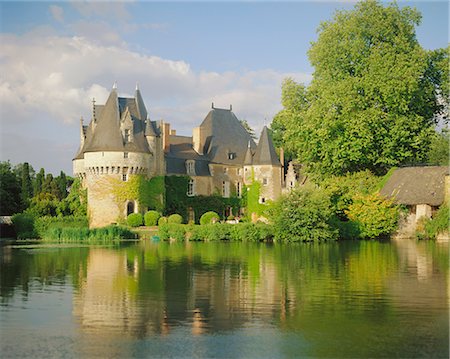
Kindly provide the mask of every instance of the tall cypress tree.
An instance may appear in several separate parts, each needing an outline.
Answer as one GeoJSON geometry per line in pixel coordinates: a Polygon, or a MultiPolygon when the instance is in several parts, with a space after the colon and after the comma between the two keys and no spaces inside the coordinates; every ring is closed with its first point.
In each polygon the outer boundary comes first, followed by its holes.
{"type": "Polygon", "coordinates": [[[29,164],[26,162],[22,164],[21,175],[21,199],[23,207],[26,208],[28,205],[29,201],[33,194],[32,182],[31,179],[30,172],[30,168],[29,164]]]}
{"type": "Polygon", "coordinates": [[[42,192],[42,188],[45,177],[45,171],[42,167],[39,172],[39,173],[36,174],[36,177],[34,185],[34,196],[35,196],[42,192]]]}

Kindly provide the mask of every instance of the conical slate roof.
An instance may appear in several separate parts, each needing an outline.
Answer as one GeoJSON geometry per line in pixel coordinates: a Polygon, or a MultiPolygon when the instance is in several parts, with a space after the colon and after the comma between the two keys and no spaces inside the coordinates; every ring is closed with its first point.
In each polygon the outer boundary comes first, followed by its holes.
{"type": "Polygon", "coordinates": [[[252,165],[253,159],[253,154],[251,149],[250,142],[249,142],[247,150],[244,161],[244,165],[252,165]]]}
{"type": "Polygon", "coordinates": [[[268,127],[264,126],[256,150],[256,152],[253,158],[253,165],[265,165],[282,166],[279,160],[274,147],[267,128],[268,127]]]}
{"type": "Polygon", "coordinates": [[[155,132],[152,123],[148,120],[150,126],[146,126],[145,120],[148,115],[139,90],[136,90],[136,98],[128,98],[118,97],[116,88],[113,88],[107,100],[105,105],[95,105],[95,115],[88,127],[85,133],[85,140],[84,145],[78,152],[75,159],[82,159],[85,152],[111,151],[128,152],[150,152],[145,136],[146,132],[155,132]],[[132,120],[132,139],[129,143],[124,143],[121,130],[121,121],[125,121],[127,117],[132,120]],[[141,117],[143,113],[145,117],[141,117]]]}
{"type": "Polygon", "coordinates": [[[242,125],[235,115],[231,110],[223,109],[213,108],[208,114],[200,126],[204,135],[204,143],[201,144],[204,149],[205,154],[211,162],[236,165],[243,165],[249,141],[252,149],[257,147],[250,135],[242,125]],[[230,159],[229,153],[234,153],[230,159]]]}
{"type": "Polygon", "coordinates": [[[108,99],[102,111],[100,116],[97,120],[97,122],[91,137],[86,139],[87,141],[83,152],[106,151],[123,151],[123,141],[120,130],[119,123],[120,118],[118,100],[117,92],[114,88],[110,94],[108,99]]]}

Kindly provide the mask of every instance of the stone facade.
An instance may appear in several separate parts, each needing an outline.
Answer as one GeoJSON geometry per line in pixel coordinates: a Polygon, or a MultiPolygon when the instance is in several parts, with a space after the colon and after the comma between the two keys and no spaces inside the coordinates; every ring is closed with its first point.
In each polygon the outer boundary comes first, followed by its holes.
{"type": "MultiPolygon", "coordinates": [[[[113,88],[105,105],[97,105],[93,103],[92,117],[87,127],[80,121],[80,148],[73,161],[73,173],[80,178],[88,193],[88,214],[91,227],[99,227],[118,222],[132,212],[144,212],[148,209],[140,205],[137,198],[121,198],[118,194],[133,175],[140,175],[148,179],[157,176],[181,175],[191,177],[186,192],[188,196],[219,194],[224,197],[241,197],[245,186],[256,180],[261,183],[260,203],[276,200],[284,190],[284,171],[265,126],[257,145],[231,110],[212,108],[200,126],[193,129],[192,137],[178,135],[165,120],[151,121],[137,87],[134,98],[125,98],[117,96],[117,89],[113,88]]],[[[296,175],[291,165],[288,170],[290,189],[296,175]]]]}

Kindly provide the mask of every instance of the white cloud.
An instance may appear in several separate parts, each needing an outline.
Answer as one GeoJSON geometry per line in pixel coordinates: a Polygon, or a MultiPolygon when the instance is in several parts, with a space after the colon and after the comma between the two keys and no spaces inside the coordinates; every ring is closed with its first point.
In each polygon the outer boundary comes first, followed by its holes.
{"type": "Polygon", "coordinates": [[[49,8],[51,14],[55,20],[61,23],[65,22],[64,21],[64,11],[62,7],[55,5],[51,5],[49,8]]]}
{"type": "MultiPolygon", "coordinates": [[[[210,109],[212,101],[218,107],[228,108],[233,103],[233,110],[239,118],[245,119],[259,132],[264,124],[269,124],[272,117],[280,109],[281,83],[285,77],[290,76],[299,81],[308,82],[311,75],[296,73],[283,73],[272,70],[250,71],[242,73],[232,72],[195,72],[187,62],[169,60],[154,56],[147,56],[128,49],[121,44],[100,45],[83,37],[36,36],[31,33],[22,36],[10,35],[1,35],[2,51],[0,55],[0,121],[3,137],[5,121],[14,116],[14,123],[8,122],[8,132],[20,131],[31,124],[41,121],[42,126],[32,126],[37,129],[34,135],[39,136],[39,131],[52,133],[51,123],[60,127],[65,124],[71,127],[75,136],[69,140],[74,154],[78,146],[78,121],[81,115],[86,119],[90,118],[92,96],[100,103],[105,101],[114,81],[118,81],[119,93],[131,96],[138,81],[152,120],[164,118],[181,134],[190,134],[193,127],[198,126],[210,109]]],[[[71,157],[65,160],[70,163],[71,157]]]]}

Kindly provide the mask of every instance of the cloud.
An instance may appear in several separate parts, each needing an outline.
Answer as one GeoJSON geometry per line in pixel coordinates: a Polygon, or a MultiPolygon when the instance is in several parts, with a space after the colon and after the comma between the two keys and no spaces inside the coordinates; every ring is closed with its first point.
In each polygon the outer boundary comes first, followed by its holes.
{"type": "Polygon", "coordinates": [[[51,14],[55,20],[61,23],[65,22],[64,21],[64,11],[62,7],[54,5],[51,5],[49,8],[51,14]]]}
{"type": "MultiPolygon", "coordinates": [[[[36,36],[31,33],[23,35],[0,35],[2,50],[0,57],[0,119],[2,139],[7,128],[8,133],[20,133],[24,129],[35,128],[33,136],[52,132],[62,126],[69,127],[74,136],[67,140],[67,146],[73,148],[72,156],[78,147],[78,123],[80,116],[90,119],[91,101],[94,96],[99,104],[105,102],[113,83],[117,81],[120,95],[133,95],[136,82],[138,82],[150,115],[153,120],[164,118],[181,134],[191,135],[192,128],[199,125],[210,109],[212,101],[218,107],[228,108],[231,103],[238,118],[246,119],[259,133],[266,118],[266,125],[280,108],[281,86],[282,80],[288,76],[303,82],[308,82],[312,75],[299,73],[284,73],[269,69],[243,72],[229,72],[194,71],[188,63],[145,55],[128,49],[113,38],[110,44],[101,44],[82,37],[66,37],[47,34],[36,36]]],[[[19,148],[13,149],[3,148],[2,157],[8,156],[8,151],[23,151],[19,148]]],[[[66,160],[70,167],[71,157],[67,156],[66,160]]]]}

